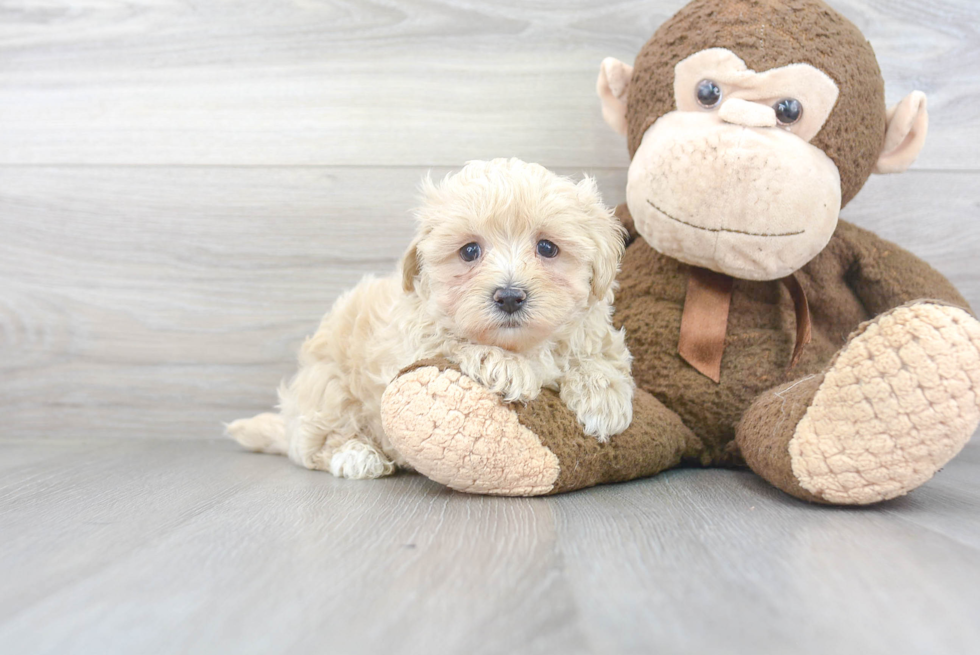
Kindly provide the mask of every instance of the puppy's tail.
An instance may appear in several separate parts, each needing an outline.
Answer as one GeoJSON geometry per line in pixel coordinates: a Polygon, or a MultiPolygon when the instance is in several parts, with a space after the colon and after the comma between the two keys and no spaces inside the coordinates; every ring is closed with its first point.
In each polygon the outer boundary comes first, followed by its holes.
{"type": "Polygon", "coordinates": [[[267,453],[285,455],[288,449],[284,420],[280,414],[264,413],[247,419],[240,419],[226,425],[225,430],[227,435],[249,450],[267,453]]]}

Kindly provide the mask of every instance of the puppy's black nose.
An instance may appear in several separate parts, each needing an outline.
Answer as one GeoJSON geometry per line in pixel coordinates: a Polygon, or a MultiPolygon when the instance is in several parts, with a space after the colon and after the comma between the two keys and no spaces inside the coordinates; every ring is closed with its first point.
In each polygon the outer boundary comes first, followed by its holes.
{"type": "Polygon", "coordinates": [[[513,314],[521,309],[526,301],[527,295],[525,291],[515,287],[497,288],[493,295],[493,299],[498,307],[503,311],[509,314],[513,314]]]}

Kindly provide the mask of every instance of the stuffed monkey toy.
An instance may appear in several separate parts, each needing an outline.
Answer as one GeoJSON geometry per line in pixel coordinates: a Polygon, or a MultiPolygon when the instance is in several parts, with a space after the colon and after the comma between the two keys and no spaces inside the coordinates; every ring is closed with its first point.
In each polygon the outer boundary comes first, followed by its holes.
{"type": "Polygon", "coordinates": [[[391,442],[420,473],[460,491],[505,495],[544,495],[652,475],[675,466],[747,466],[779,489],[804,500],[836,504],[868,504],[900,496],[924,483],[963,448],[980,421],[980,326],[955,288],[928,264],[872,233],[840,220],[839,213],[872,174],[904,172],[920,152],[927,130],[926,98],[917,91],[886,111],[883,80],[872,49],[858,29],[820,0],[694,0],[663,25],[642,49],[632,67],[613,59],[603,60],[597,85],[606,122],[627,138],[631,159],[625,203],[616,212],[633,236],[622,262],[614,320],[626,329],[637,387],[632,427],[603,444],[588,436],[552,391],[526,404],[508,405],[445,361],[418,362],[388,386],[381,411],[391,442]]]}

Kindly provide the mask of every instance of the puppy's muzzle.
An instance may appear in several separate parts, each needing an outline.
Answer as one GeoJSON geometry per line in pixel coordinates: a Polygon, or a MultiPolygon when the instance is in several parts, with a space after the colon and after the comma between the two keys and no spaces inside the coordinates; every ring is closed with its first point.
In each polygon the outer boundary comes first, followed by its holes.
{"type": "Polygon", "coordinates": [[[509,286],[496,289],[493,294],[493,299],[498,309],[507,314],[511,315],[521,310],[524,306],[527,299],[527,295],[526,291],[516,287],[509,286]]]}

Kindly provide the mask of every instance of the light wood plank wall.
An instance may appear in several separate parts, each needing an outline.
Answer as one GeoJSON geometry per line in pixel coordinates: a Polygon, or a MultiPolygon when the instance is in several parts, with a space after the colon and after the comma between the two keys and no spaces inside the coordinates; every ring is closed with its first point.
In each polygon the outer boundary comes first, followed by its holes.
{"type": "MultiPolygon", "coordinates": [[[[0,11],[0,436],[20,438],[215,438],[222,422],[266,408],[274,401],[273,387],[291,370],[295,350],[336,296],[366,273],[390,271],[412,232],[409,210],[422,174],[443,175],[470,159],[514,155],[568,174],[594,173],[609,203],[623,200],[627,159],[624,141],[605,127],[593,89],[599,60],[611,55],[629,62],[658,25],[684,4],[683,0],[586,0],[241,1],[235,2],[7,0],[0,11]]],[[[975,0],[836,0],[832,3],[864,31],[879,55],[891,103],[917,87],[929,94],[932,125],[926,150],[912,173],[872,180],[843,216],[915,251],[954,280],[974,306],[980,307],[980,9],[975,0]]]]}

